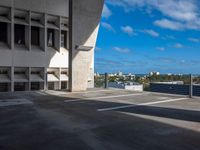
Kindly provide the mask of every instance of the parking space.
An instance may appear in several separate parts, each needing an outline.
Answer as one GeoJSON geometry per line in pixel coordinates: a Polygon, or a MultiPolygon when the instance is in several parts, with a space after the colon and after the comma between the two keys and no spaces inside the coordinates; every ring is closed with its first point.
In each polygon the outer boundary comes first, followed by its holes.
{"type": "Polygon", "coordinates": [[[42,92],[20,93],[16,93],[12,95],[0,95],[0,149],[5,150],[9,149],[52,150],[58,149],[61,150],[88,150],[92,149],[97,150],[131,150],[158,149],[195,150],[200,149],[199,139],[200,139],[200,98],[189,99],[183,96],[144,92],[142,93],[123,90],[115,90],[111,89],[107,90],[98,89],[85,92],[68,93],[64,92],[42,92]]]}

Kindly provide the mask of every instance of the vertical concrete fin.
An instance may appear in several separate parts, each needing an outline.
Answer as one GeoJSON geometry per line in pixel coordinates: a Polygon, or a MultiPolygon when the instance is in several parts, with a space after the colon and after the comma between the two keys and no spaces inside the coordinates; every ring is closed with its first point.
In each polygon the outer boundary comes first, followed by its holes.
{"type": "Polygon", "coordinates": [[[70,40],[69,71],[70,81],[69,85],[70,91],[83,91],[87,89],[88,85],[88,79],[89,75],[91,72],[91,67],[93,67],[94,48],[95,48],[98,31],[104,2],[104,0],[70,0],[70,38],[71,42],[70,40]]]}

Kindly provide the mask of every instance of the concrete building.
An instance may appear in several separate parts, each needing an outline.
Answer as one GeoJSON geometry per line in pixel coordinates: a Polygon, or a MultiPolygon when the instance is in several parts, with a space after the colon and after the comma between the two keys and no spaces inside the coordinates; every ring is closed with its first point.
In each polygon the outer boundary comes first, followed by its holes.
{"type": "Polygon", "coordinates": [[[82,91],[94,86],[94,51],[104,0],[24,0],[1,0],[0,3],[0,92],[13,91],[48,90],[66,89],[73,91],[82,91]]]}

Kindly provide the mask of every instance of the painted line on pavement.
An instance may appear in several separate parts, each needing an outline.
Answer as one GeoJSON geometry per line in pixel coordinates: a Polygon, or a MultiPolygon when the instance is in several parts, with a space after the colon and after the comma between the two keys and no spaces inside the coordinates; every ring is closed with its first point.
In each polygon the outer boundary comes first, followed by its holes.
{"type": "Polygon", "coordinates": [[[178,98],[176,99],[171,99],[167,100],[159,101],[150,102],[137,104],[129,105],[125,105],[114,107],[104,108],[96,110],[100,112],[109,111],[116,110],[120,109],[129,108],[140,106],[147,106],[157,104],[168,103],[169,102],[182,101],[187,99],[189,98],[178,98]]]}
{"type": "Polygon", "coordinates": [[[121,97],[136,96],[142,95],[146,95],[149,93],[135,93],[133,94],[119,95],[105,96],[99,97],[85,98],[78,99],[72,100],[65,100],[63,101],[67,103],[74,102],[78,102],[86,100],[96,100],[100,99],[113,98],[121,97]]]}

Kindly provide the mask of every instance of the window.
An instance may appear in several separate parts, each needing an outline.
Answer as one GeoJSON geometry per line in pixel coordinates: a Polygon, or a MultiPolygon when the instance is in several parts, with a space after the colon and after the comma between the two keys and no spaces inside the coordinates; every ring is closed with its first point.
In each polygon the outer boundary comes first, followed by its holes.
{"type": "Polygon", "coordinates": [[[0,22],[0,42],[3,43],[7,43],[7,23],[0,22]]]}
{"type": "Polygon", "coordinates": [[[67,76],[68,72],[66,71],[61,71],[61,74],[66,74],[67,76]]]}
{"type": "Polygon", "coordinates": [[[67,32],[66,31],[62,31],[61,34],[61,47],[68,49],[67,48],[67,32]]]}
{"type": "Polygon", "coordinates": [[[40,31],[39,27],[31,27],[31,45],[39,46],[40,44],[40,31]]]}
{"type": "Polygon", "coordinates": [[[1,7],[0,5],[0,19],[4,22],[10,22],[11,13],[10,8],[5,7],[1,7]]]}
{"type": "Polygon", "coordinates": [[[9,84],[7,83],[0,83],[0,92],[8,92],[9,91],[8,86],[9,88],[9,84]]]}
{"type": "Polygon", "coordinates": [[[54,49],[55,45],[55,39],[54,30],[52,29],[48,29],[48,31],[47,35],[48,33],[47,38],[48,36],[47,43],[48,47],[53,47],[54,49]]]}
{"type": "Polygon", "coordinates": [[[25,45],[25,26],[23,25],[15,25],[15,44],[20,45],[25,45]]]}
{"type": "Polygon", "coordinates": [[[52,71],[47,73],[50,74],[55,75],[56,73],[52,71]]]}
{"type": "Polygon", "coordinates": [[[8,73],[8,71],[6,70],[0,70],[0,75],[7,75],[8,73]]]}
{"type": "Polygon", "coordinates": [[[23,75],[21,74],[25,75],[27,73],[24,71],[15,71],[14,74],[17,75],[23,75]]]}
{"type": "Polygon", "coordinates": [[[14,17],[15,23],[19,24],[18,23],[25,25],[29,24],[29,18],[28,20],[29,16],[29,15],[28,11],[21,10],[15,9],[14,12],[14,17]]]}
{"type": "Polygon", "coordinates": [[[40,75],[40,71],[31,71],[31,74],[36,75],[40,75]]]}
{"type": "Polygon", "coordinates": [[[40,90],[40,82],[32,82],[31,85],[31,90],[33,91],[37,90],[40,90]]]}
{"type": "Polygon", "coordinates": [[[25,91],[26,89],[26,83],[14,83],[14,91],[25,91]]]}
{"type": "Polygon", "coordinates": [[[67,82],[61,82],[61,89],[63,90],[67,89],[67,82]]]}

